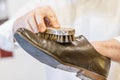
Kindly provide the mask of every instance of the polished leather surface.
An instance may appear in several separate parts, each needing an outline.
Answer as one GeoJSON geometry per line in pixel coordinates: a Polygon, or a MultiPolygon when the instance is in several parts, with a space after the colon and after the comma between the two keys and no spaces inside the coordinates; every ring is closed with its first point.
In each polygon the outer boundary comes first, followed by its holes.
{"type": "Polygon", "coordinates": [[[54,58],[62,61],[66,63],[68,63],[74,65],[78,67],[81,67],[93,72],[94,72],[105,77],[107,77],[110,66],[110,59],[103,56],[98,53],[87,40],[83,35],[82,37],[82,35],[76,38],[76,40],[70,43],[66,44],[62,44],[52,41],[41,38],[40,36],[33,33],[26,29],[20,29],[16,32],[19,34],[25,38],[26,38],[32,42],[32,44],[39,47],[43,50],[44,50],[45,54],[52,55],[56,56],[54,58]]]}

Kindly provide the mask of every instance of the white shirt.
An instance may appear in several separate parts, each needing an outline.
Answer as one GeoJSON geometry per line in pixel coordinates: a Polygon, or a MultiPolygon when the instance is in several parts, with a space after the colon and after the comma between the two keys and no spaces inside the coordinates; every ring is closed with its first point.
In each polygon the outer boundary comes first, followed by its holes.
{"type": "Polygon", "coordinates": [[[119,41],[120,41],[120,36],[118,37],[114,38],[119,41]]]}
{"type": "MultiPolygon", "coordinates": [[[[98,40],[104,40],[112,38],[120,35],[120,31],[119,12],[119,4],[117,4],[119,0],[114,0],[116,1],[110,0],[105,0],[108,1],[104,3],[100,3],[104,5],[99,5],[98,2],[100,0],[91,0],[87,2],[85,2],[85,0],[45,0],[41,0],[39,4],[39,1],[37,0],[33,1],[31,1],[26,9],[24,7],[24,13],[23,12],[21,9],[16,15],[17,17],[21,15],[21,13],[24,14],[26,12],[32,9],[36,6],[41,5],[49,5],[52,7],[56,14],[60,23],[63,27],[72,27],[76,29],[76,35],[84,35],[89,41],[98,40]],[[94,4],[91,3],[95,2],[94,3],[94,4]],[[111,10],[112,9],[114,10],[111,10]]],[[[19,65],[23,65],[25,64],[24,60],[29,65],[28,67],[24,66],[25,67],[20,67],[16,65],[18,68],[15,67],[10,64],[7,64],[14,68],[13,72],[18,71],[19,73],[16,74],[21,74],[22,80],[26,80],[26,78],[28,79],[26,76],[29,75],[29,79],[30,80],[53,80],[78,80],[80,79],[76,78],[74,73],[70,73],[65,71],[60,70],[49,67],[48,66],[44,68],[44,65],[39,62],[38,62],[25,53],[22,49],[18,50],[15,50],[15,55],[18,51],[24,52],[24,54],[23,54],[16,55],[16,60],[12,60],[19,65]],[[31,71],[26,72],[26,68],[31,71]],[[23,74],[21,69],[25,70],[23,74]],[[37,69],[33,69],[34,66],[37,69]],[[22,55],[22,57],[17,57],[17,56],[21,56],[22,55]],[[32,63],[35,62],[36,64],[32,63]],[[22,60],[23,62],[20,61],[22,60]],[[20,59],[17,59],[18,58],[20,59]],[[26,60],[27,59],[29,60],[26,60]],[[33,66],[30,66],[31,65],[33,66]],[[18,70],[19,69],[21,70],[18,70]],[[38,70],[40,71],[37,71],[38,70]],[[45,72],[47,73],[44,73],[45,72]]],[[[109,75],[108,80],[120,80],[120,66],[118,63],[112,62],[112,63],[109,75]]],[[[9,32],[11,33],[12,27],[12,25],[16,17],[13,19],[1,26],[2,27],[0,33],[1,35],[6,36],[7,39],[9,37],[9,32]],[[5,33],[1,31],[6,31],[5,33]],[[4,34],[7,33],[8,33],[8,34],[4,34]]],[[[13,73],[13,74],[18,77],[11,78],[10,76],[8,77],[12,79],[10,80],[21,80],[21,78],[15,74],[13,73]]],[[[7,80],[6,78],[3,80],[7,80]]],[[[4,64],[0,64],[3,65],[4,67],[4,64]]],[[[1,75],[3,74],[1,73],[0,73],[1,75]]],[[[11,76],[13,76],[12,73],[11,76]]],[[[1,72],[1,67],[0,70],[1,72]]],[[[8,73],[7,75],[9,75],[8,73]]]]}

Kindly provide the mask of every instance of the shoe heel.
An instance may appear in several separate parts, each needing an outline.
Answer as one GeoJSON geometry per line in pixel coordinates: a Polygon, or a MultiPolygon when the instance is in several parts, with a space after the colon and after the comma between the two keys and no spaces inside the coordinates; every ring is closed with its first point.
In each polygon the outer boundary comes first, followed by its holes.
{"type": "Polygon", "coordinates": [[[83,69],[84,70],[79,70],[81,71],[77,72],[76,77],[80,78],[82,80],[107,80],[105,77],[100,75],[87,70],[83,69]]]}
{"type": "Polygon", "coordinates": [[[84,75],[84,71],[82,70],[78,72],[76,76],[82,80],[92,80],[92,79],[84,75]]]}

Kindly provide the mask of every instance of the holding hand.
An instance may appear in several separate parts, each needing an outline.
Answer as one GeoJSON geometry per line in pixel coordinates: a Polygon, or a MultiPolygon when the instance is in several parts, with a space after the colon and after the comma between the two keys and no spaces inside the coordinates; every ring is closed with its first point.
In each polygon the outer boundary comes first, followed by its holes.
{"type": "Polygon", "coordinates": [[[51,26],[55,28],[59,28],[60,26],[55,14],[52,9],[48,6],[43,6],[45,7],[39,7],[29,12],[23,16],[22,16],[16,20],[13,26],[13,32],[14,32],[19,28],[24,28],[28,29],[33,32],[35,33],[40,32],[44,32],[45,31],[47,26],[51,26]]]}

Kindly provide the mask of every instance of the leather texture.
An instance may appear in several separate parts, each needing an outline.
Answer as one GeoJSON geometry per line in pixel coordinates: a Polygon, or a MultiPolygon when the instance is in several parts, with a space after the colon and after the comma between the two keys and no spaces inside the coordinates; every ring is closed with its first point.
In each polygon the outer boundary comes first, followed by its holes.
{"type": "MultiPolygon", "coordinates": [[[[39,48],[46,54],[51,56],[55,59],[59,61],[79,67],[81,67],[85,69],[95,73],[103,76],[106,77],[108,76],[108,74],[110,66],[110,61],[111,63],[110,59],[99,54],[89,42],[83,35],[81,35],[75,39],[75,41],[70,42],[72,43],[63,43],[65,44],[55,42],[50,40],[45,40],[47,39],[42,38],[38,35],[37,35],[26,29],[25,29],[22,28],[17,30],[16,34],[18,34],[24,38],[26,38],[28,41],[29,42],[33,45],[39,48]]],[[[17,42],[20,44],[23,44],[21,43],[17,42]]]]}

